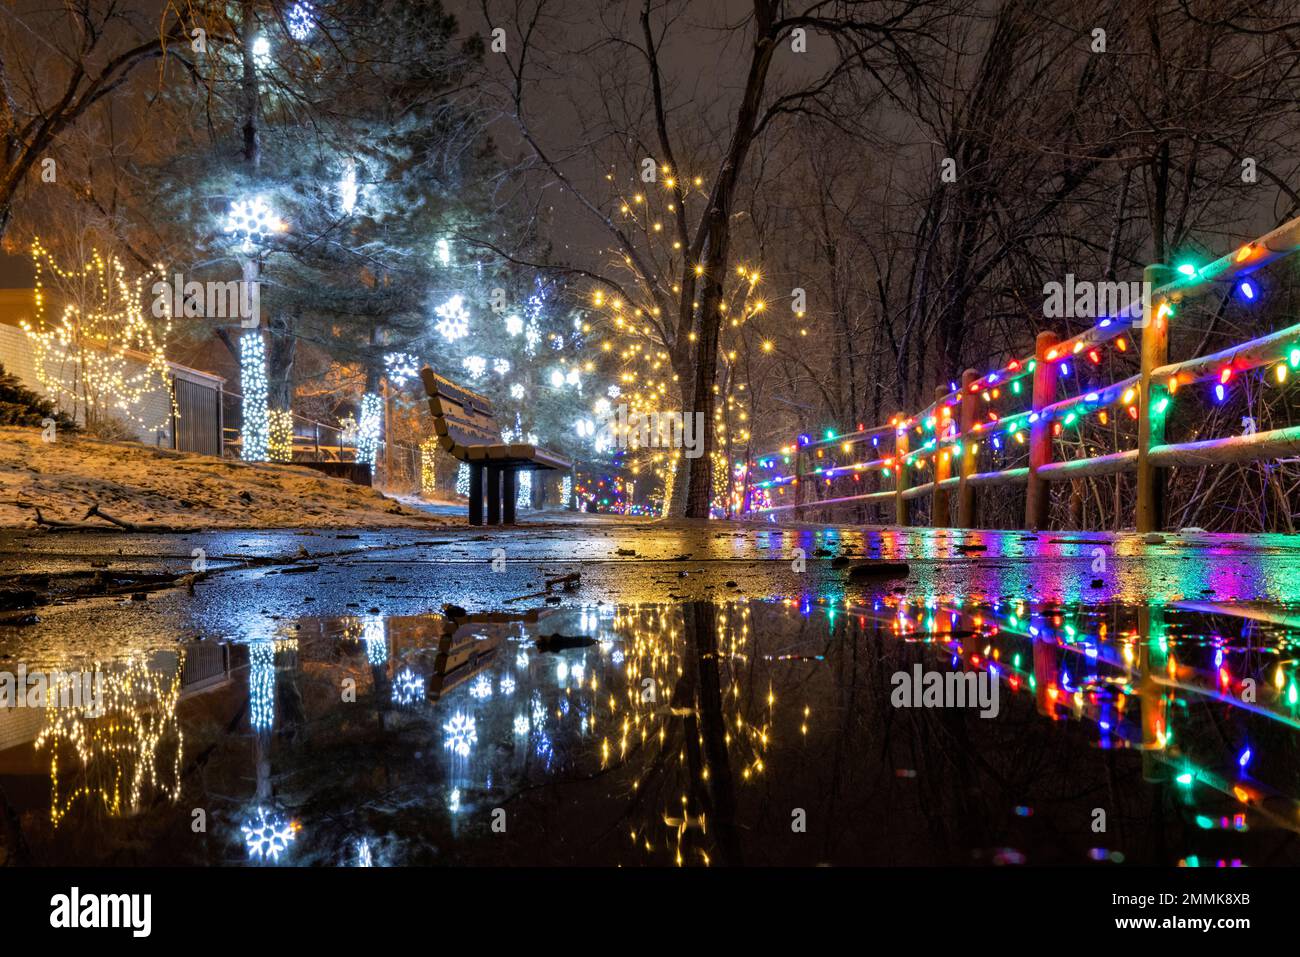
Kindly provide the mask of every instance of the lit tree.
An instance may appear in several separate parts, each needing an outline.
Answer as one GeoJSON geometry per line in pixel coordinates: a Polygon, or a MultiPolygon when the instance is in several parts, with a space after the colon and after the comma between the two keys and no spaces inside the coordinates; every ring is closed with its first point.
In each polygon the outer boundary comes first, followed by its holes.
{"type": "Polygon", "coordinates": [[[35,323],[22,323],[34,352],[36,374],[41,383],[74,418],[82,416],[89,431],[115,431],[117,420],[149,431],[164,426],[166,421],[151,421],[141,407],[146,397],[160,390],[171,393],[164,348],[170,329],[170,301],[156,321],[145,312],[146,290],[152,286],[157,274],[129,279],[122,261],[91,249],[81,262],[62,267],[38,239],[31,248],[36,272],[34,299],[35,323]],[[56,320],[46,312],[52,301],[63,307],[56,320]]]}
{"type": "MultiPolygon", "coordinates": [[[[713,151],[712,162],[687,167],[681,161],[709,138],[708,124],[696,120],[704,111],[715,112],[715,103],[673,96],[672,77],[665,74],[661,52],[682,22],[685,5],[644,2],[636,19],[615,9],[598,24],[606,43],[593,45],[584,37],[581,55],[560,45],[545,48],[550,22],[540,1],[527,13],[516,4],[512,20],[521,25],[522,36],[504,57],[503,107],[532,153],[533,167],[564,187],[610,238],[610,252],[626,270],[634,291],[600,264],[559,266],[590,277],[627,302],[653,303],[649,314],[638,320],[658,330],[685,409],[704,416],[704,455],[689,463],[689,486],[681,514],[701,518],[709,515],[716,443],[713,422],[721,336],[732,273],[733,222],[751,149],[782,117],[833,109],[833,94],[852,77],[870,76],[887,86],[891,77],[907,84],[916,72],[916,48],[928,43],[934,26],[948,16],[944,6],[920,1],[894,4],[844,0],[828,8],[814,3],[801,13],[776,0],[754,0],[743,34],[748,57],[736,102],[727,104],[726,147],[713,151]],[[653,173],[656,187],[665,190],[672,208],[656,230],[671,234],[679,282],[669,282],[667,273],[622,225],[598,191],[585,188],[564,158],[586,152],[602,161],[605,182],[611,174],[603,143],[626,145],[637,168],[653,173]],[[577,123],[583,142],[551,143],[528,106],[546,70],[578,62],[587,67],[599,102],[622,113],[595,120],[579,109],[577,123]],[[772,93],[770,80],[778,51],[816,42],[831,52],[826,69],[811,80],[772,93]]],[[[551,117],[546,130],[567,129],[551,117]]],[[[711,99],[724,82],[709,84],[711,99]]],[[[693,19],[687,29],[699,32],[693,19]]],[[[690,59],[698,63],[698,47],[690,59]]]]}

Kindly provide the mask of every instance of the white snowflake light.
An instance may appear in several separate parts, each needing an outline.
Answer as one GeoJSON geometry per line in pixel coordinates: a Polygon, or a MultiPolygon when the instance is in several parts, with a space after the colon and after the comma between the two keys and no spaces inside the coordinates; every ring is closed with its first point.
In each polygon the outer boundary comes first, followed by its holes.
{"type": "Polygon", "coordinates": [[[612,385],[608,387],[606,394],[609,398],[618,398],[621,394],[621,388],[617,385],[612,385]]]}
{"type": "Polygon", "coordinates": [[[392,699],[394,703],[405,706],[415,703],[423,699],[425,695],[425,683],[424,678],[417,675],[410,668],[404,668],[395,677],[392,689],[392,699]]]}
{"type": "Polygon", "coordinates": [[[276,861],[296,836],[294,825],[278,813],[259,806],[254,815],[241,826],[244,835],[250,859],[276,861]]]}
{"type": "Polygon", "coordinates": [[[518,316],[512,314],[505,317],[505,322],[507,333],[512,336],[516,336],[522,333],[524,329],[524,324],[522,319],[518,316]]]}
{"type": "Polygon", "coordinates": [[[480,674],[470,686],[469,691],[471,697],[481,700],[492,697],[494,691],[491,679],[485,674],[480,674]]]}
{"type": "Polygon", "coordinates": [[[501,678],[498,685],[500,692],[504,695],[512,695],[516,689],[516,683],[514,677],[506,676],[501,678]]]}
{"type": "Polygon", "coordinates": [[[528,717],[523,715],[517,715],[514,719],[513,724],[514,734],[522,736],[526,736],[529,732],[531,727],[530,722],[528,717]]]}
{"type": "Polygon", "coordinates": [[[477,380],[481,378],[485,375],[487,367],[487,360],[483,357],[475,355],[467,357],[463,360],[463,365],[472,380],[477,380]]]}
{"type": "Polygon", "coordinates": [[[306,40],[311,34],[315,27],[314,11],[312,4],[303,0],[299,0],[289,10],[286,17],[287,28],[292,38],[300,42],[306,40]]]}
{"type": "Polygon", "coordinates": [[[559,369],[554,369],[550,375],[550,384],[555,388],[562,388],[565,383],[565,375],[563,371],[559,369]]]}
{"type": "Polygon", "coordinates": [[[525,387],[519,383],[515,383],[510,386],[510,393],[511,397],[517,400],[522,400],[525,395],[525,387]]]}
{"type": "Polygon", "coordinates": [[[388,353],[385,357],[386,374],[390,381],[399,387],[403,385],[410,379],[417,377],[419,373],[419,360],[411,354],[399,352],[395,353],[388,353]]]}
{"type": "Polygon", "coordinates": [[[511,363],[507,359],[498,358],[493,361],[493,369],[495,373],[501,376],[507,375],[511,368],[511,363]]]}
{"type": "Polygon", "coordinates": [[[464,306],[463,296],[457,294],[435,309],[435,313],[439,318],[435,329],[449,342],[458,340],[468,334],[469,315],[464,306]]]}
{"type": "Polygon", "coordinates": [[[470,753],[472,746],[478,742],[475,718],[458,711],[442,728],[448,734],[443,745],[458,756],[467,757],[470,753]]]}
{"type": "Polygon", "coordinates": [[[232,203],[227,213],[224,231],[238,241],[245,252],[252,252],[259,243],[271,234],[283,230],[283,225],[263,198],[258,196],[247,200],[238,200],[232,203]]]}

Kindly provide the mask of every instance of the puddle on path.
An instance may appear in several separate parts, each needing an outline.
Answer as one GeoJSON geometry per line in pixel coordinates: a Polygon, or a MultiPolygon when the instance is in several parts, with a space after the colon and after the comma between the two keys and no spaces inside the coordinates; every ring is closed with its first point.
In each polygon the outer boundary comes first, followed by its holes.
{"type": "Polygon", "coordinates": [[[567,608],[451,621],[441,616],[310,618],[274,625],[245,644],[200,642],[98,666],[103,715],[94,716],[94,692],[78,706],[0,710],[0,850],[9,864],[306,864],[905,865],[1013,864],[1250,866],[1300,863],[1300,705],[1297,701],[1300,607],[1237,603],[1064,606],[890,597],[865,604],[765,601],[567,608]],[[997,714],[982,718],[978,707],[896,707],[919,702],[898,689],[917,669],[997,678],[997,714]]]}

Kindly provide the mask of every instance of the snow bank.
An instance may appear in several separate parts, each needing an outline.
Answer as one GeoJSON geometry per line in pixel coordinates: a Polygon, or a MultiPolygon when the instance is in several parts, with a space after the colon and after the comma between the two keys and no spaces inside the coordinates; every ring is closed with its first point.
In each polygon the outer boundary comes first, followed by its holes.
{"type": "Polygon", "coordinates": [[[92,505],[125,522],[162,524],[194,529],[232,528],[429,526],[453,523],[451,515],[432,515],[409,503],[404,505],[370,488],[327,477],[301,466],[247,463],[129,443],[60,434],[54,443],[43,442],[39,429],[0,427],[0,528],[35,526],[35,506],[47,520],[80,521],[92,505]]]}

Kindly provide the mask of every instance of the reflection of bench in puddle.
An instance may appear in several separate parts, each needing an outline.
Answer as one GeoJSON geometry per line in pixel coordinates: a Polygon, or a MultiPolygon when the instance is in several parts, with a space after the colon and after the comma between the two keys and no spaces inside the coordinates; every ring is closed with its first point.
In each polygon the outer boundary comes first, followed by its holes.
{"type": "Polygon", "coordinates": [[[539,619],[541,610],[535,609],[522,613],[483,613],[470,615],[453,623],[448,619],[438,618],[441,627],[430,649],[429,617],[389,619],[389,636],[394,652],[414,644],[426,651],[423,659],[428,660],[427,651],[432,651],[432,662],[428,667],[419,669],[424,673],[427,699],[437,701],[461,685],[488,669],[509,636],[519,634],[520,625],[535,625],[539,619]]]}

